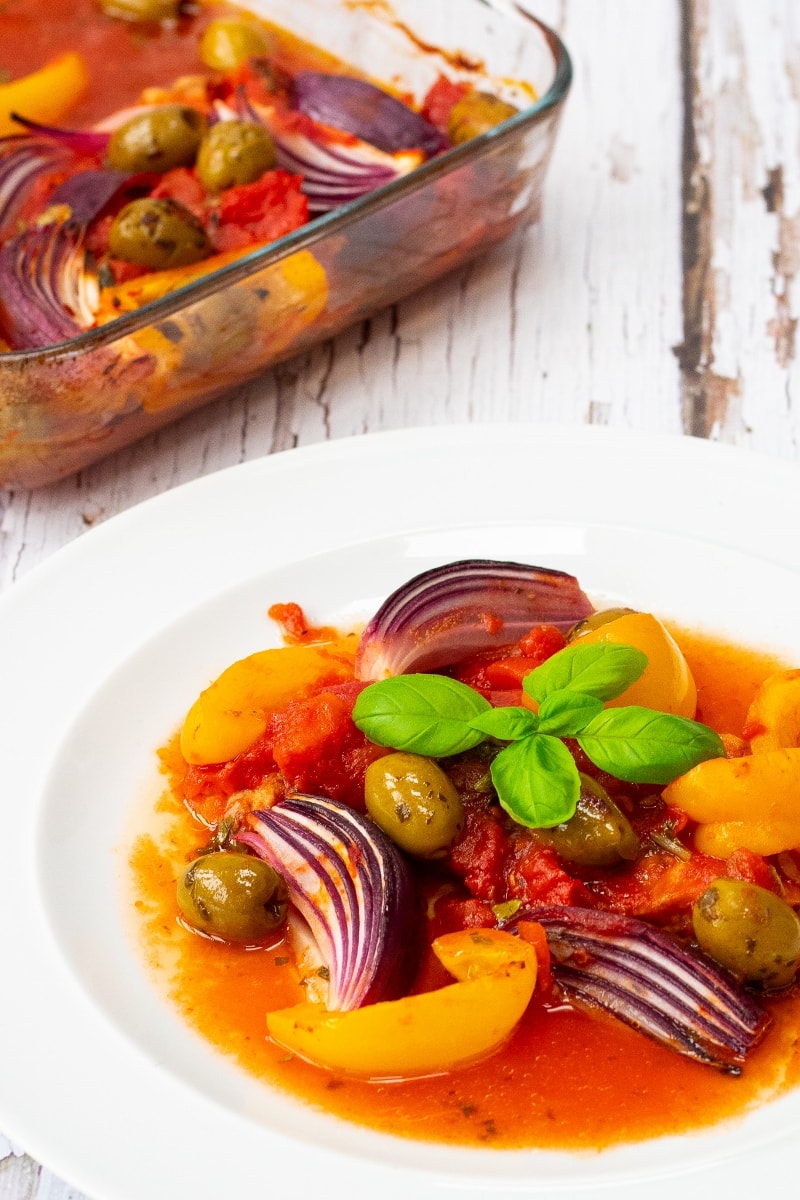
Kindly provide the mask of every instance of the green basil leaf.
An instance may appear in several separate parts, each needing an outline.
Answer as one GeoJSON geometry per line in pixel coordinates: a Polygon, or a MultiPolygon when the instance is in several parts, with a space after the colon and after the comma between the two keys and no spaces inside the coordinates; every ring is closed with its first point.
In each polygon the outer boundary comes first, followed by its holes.
{"type": "Polygon", "coordinates": [[[449,756],[474,747],[484,740],[484,734],[470,725],[471,720],[480,713],[491,708],[489,702],[472,688],[448,677],[431,674],[410,674],[390,678],[369,685],[358,696],[353,712],[354,723],[372,742],[397,749],[437,757],[449,756]]]}
{"type": "Polygon", "coordinates": [[[604,701],[615,698],[642,675],[647,665],[647,655],[633,647],[615,643],[598,643],[582,644],[578,640],[559,651],[524,678],[522,687],[539,705],[553,692],[563,690],[578,692],[604,701]]]}
{"type": "Polygon", "coordinates": [[[556,738],[537,733],[515,742],[502,750],[494,759],[491,766],[491,773],[500,804],[516,822],[529,828],[551,827],[569,819],[574,814],[580,793],[580,778],[574,759],[564,744],[556,738]]]}
{"type": "Polygon", "coordinates": [[[633,783],[667,784],[699,763],[725,754],[724,746],[719,736],[707,726],[688,719],[636,706],[605,709],[577,736],[578,743],[594,764],[618,778],[633,783]]]}
{"type": "Polygon", "coordinates": [[[530,710],[520,706],[507,706],[489,709],[472,718],[470,723],[473,728],[480,731],[484,734],[500,740],[516,741],[535,731],[538,726],[537,717],[530,710]]]}
{"type": "Polygon", "coordinates": [[[603,711],[603,701],[597,698],[568,690],[561,690],[549,693],[539,707],[539,731],[561,737],[573,737],[579,733],[596,717],[603,711]]]}

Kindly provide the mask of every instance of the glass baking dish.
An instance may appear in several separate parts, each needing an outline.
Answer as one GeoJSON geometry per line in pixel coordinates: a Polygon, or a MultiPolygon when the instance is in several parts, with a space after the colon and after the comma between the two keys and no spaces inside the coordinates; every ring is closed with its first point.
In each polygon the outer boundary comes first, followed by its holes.
{"type": "Polygon", "coordinates": [[[295,232],[138,309],[53,348],[0,353],[0,483],[5,486],[36,487],[57,480],[156,429],[432,281],[506,238],[537,206],[560,115],[572,79],[569,56],[555,33],[507,0],[293,0],[254,0],[246,7],[309,42],[324,47],[371,78],[398,87],[420,100],[440,73],[511,100],[521,111],[502,125],[427,162],[411,174],[315,220],[295,232]]]}

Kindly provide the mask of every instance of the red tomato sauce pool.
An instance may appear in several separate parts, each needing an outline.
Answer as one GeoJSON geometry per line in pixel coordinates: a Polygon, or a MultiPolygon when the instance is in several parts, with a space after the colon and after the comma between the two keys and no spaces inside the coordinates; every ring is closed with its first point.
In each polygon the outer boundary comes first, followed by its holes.
{"type": "MultiPolygon", "coordinates": [[[[169,85],[178,76],[190,74],[211,74],[198,59],[198,42],[205,27],[216,17],[240,13],[242,8],[217,4],[198,6],[197,12],[171,24],[139,23],[106,16],[92,0],[6,0],[0,7],[0,69],[3,81],[16,79],[40,68],[49,60],[67,51],[78,51],[86,62],[92,80],[86,98],[72,110],[64,124],[74,127],[89,126],[115,111],[137,101],[145,87],[169,85]]],[[[330,62],[327,55],[267,25],[278,39],[277,58],[289,68],[296,59],[308,66],[330,62]]]]}
{"type": "MultiPolygon", "coordinates": [[[[154,974],[191,1025],[246,1070],[324,1110],[361,1124],[404,1137],[458,1144],[575,1149],[591,1149],[701,1128],[737,1114],[800,1083],[800,985],[770,1003],[774,1020],[766,1039],[749,1057],[741,1077],[732,1077],[679,1056],[607,1016],[582,1014],[566,1004],[546,1007],[535,999],[510,1043],[490,1058],[471,1067],[434,1078],[393,1083],[361,1082],[310,1067],[266,1041],[265,1010],[293,1004],[304,998],[290,956],[280,943],[267,950],[243,951],[206,940],[185,930],[177,921],[176,877],[183,864],[197,853],[202,838],[181,805],[167,793],[158,806],[167,832],[139,837],[131,858],[137,909],[141,915],[140,938],[154,974]]],[[[754,686],[779,666],[771,659],[702,638],[678,635],[699,686],[703,716],[724,731],[738,733],[754,686]]]]}

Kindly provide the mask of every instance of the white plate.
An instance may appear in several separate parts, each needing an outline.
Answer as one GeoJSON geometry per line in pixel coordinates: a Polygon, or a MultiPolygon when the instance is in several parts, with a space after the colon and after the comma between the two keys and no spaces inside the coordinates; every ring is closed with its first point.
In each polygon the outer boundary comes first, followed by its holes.
{"type": "Polygon", "coordinates": [[[298,600],[317,619],[346,623],[369,614],[388,591],[417,570],[458,557],[511,558],[574,570],[587,590],[782,651],[800,663],[800,479],[795,466],[687,439],[651,438],[593,429],[496,425],[418,430],[329,443],[239,466],[158,497],[90,532],[11,589],[0,602],[3,870],[0,874],[0,1126],[53,1170],[101,1200],[216,1200],[259,1192],[290,1196],[317,1190],[333,1200],[524,1196],[673,1198],[677,1173],[685,1200],[722,1194],[742,1199],[794,1171],[800,1093],[790,1095],[731,1125],[695,1136],[663,1139],[592,1155],[464,1150],[394,1140],[309,1110],[247,1077],[210,1049],[164,1004],[140,967],[120,895],[130,817],[152,771],[154,749],[179,721],[198,689],[233,659],[276,640],[264,612],[272,601],[298,600]]]}

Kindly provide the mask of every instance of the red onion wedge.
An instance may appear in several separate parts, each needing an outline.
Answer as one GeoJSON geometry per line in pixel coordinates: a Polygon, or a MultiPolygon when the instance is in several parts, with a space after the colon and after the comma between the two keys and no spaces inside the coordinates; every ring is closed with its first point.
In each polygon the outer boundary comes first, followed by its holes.
{"type": "Polygon", "coordinates": [[[431,671],[459,662],[473,653],[516,641],[538,624],[552,624],[565,631],[595,610],[574,577],[559,571],[511,562],[484,560],[463,560],[421,573],[396,590],[368,623],[361,638],[356,660],[356,678],[363,680],[378,680],[392,675],[431,671]]]}
{"type": "Polygon", "coordinates": [[[217,120],[243,119],[264,125],[274,141],[278,168],[303,176],[302,190],[308,198],[310,212],[327,212],[392,182],[420,166],[425,156],[423,151],[415,149],[386,152],[352,135],[344,137],[303,115],[282,113],[273,108],[252,102],[241,87],[234,97],[234,108],[216,100],[214,114],[217,120]]]}
{"type": "Polygon", "coordinates": [[[146,172],[131,174],[127,172],[103,168],[81,170],[72,175],[55,189],[50,198],[50,205],[66,205],[70,208],[71,220],[86,227],[117,197],[121,203],[147,193],[155,185],[159,178],[157,174],[146,172]]]}
{"type": "Polygon", "coordinates": [[[83,157],[102,159],[106,153],[110,139],[110,133],[97,130],[78,130],[61,128],[40,123],[14,113],[13,120],[23,127],[31,134],[37,135],[70,150],[83,157]]]}
{"type": "Polygon", "coordinates": [[[0,236],[10,234],[15,231],[17,215],[30,190],[39,176],[54,171],[71,159],[70,151],[46,138],[22,136],[0,138],[0,236]]]}
{"type": "MultiPolygon", "coordinates": [[[[252,103],[240,94],[237,98],[237,113],[245,119],[261,122],[268,130],[274,142],[277,166],[303,178],[302,190],[308,197],[310,211],[318,213],[327,212],[392,182],[416,169],[425,159],[421,150],[401,150],[390,154],[354,136],[340,137],[305,116],[281,113],[252,103]]],[[[228,119],[222,110],[218,108],[219,119],[228,119]]]]}
{"type": "Polygon", "coordinates": [[[365,80],[349,76],[310,71],[300,71],[295,75],[292,86],[292,102],[296,109],[322,124],[347,132],[389,154],[402,150],[418,149],[427,158],[448,148],[450,144],[436,127],[393,96],[365,80]]]}
{"type": "Polygon", "coordinates": [[[323,797],[296,795],[247,816],[247,827],[235,836],[285,877],[291,902],[308,924],[329,970],[328,1009],[346,1011],[395,996],[403,984],[406,956],[415,921],[414,891],[409,869],[396,847],[371,820],[340,802],[323,797]]]}
{"type": "Polygon", "coordinates": [[[40,228],[34,228],[6,242],[0,249],[0,330],[11,345],[33,348],[51,346],[70,339],[92,324],[98,301],[98,287],[93,261],[82,246],[82,231],[71,224],[55,224],[40,228]]]}
{"type": "Polygon", "coordinates": [[[356,139],[351,142],[327,142],[320,138],[313,138],[301,131],[273,125],[271,130],[275,144],[277,165],[291,173],[303,175],[302,191],[308,198],[310,211],[319,213],[329,211],[388,184],[417,168],[424,159],[418,151],[404,151],[388,154],[356,139]]]}
{"type": "Polygon", "coordinates": [[[554,979],[567,995],[584,1004],[603,1008],[627,1024],[685,1056],[738,1075],[747,1054],[759,1041],[771,1020],[767,1011],[721,968],[685,950],[667,934],[640,920],[602,911],[571,907],[535,907],[519,911],[504,925],[510,929],[521,919],[536,921],[544,927],[551,953],[554,979]]]}

